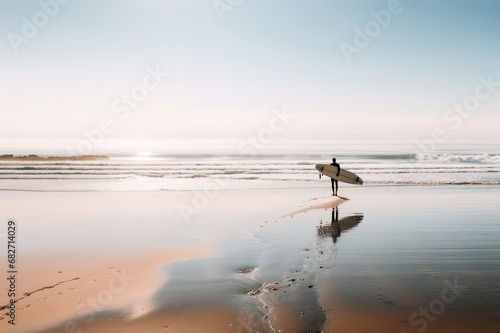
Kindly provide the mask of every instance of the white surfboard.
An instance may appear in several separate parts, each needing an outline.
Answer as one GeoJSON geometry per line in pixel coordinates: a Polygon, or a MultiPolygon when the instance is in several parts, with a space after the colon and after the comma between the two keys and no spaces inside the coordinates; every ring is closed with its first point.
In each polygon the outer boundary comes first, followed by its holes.
{"type": "Polygon", "coordinates": [[[341,167],[338,177],[337,174],[337,167],[326,164],[318,164],[314,167],[322,174],[336,180],[347,183],[352,184],[357,184],[362,185],[363,181],[360,177],[353,173],[342,168],[341,167]]]}

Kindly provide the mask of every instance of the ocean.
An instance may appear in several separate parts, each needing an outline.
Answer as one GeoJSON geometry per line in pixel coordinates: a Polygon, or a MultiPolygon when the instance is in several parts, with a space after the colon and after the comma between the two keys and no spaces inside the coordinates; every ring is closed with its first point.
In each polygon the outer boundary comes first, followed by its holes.
{"type": "MultiPolygon", "coordinates": [[[[108,154],[109,159],[81,161],[69,160],[46,161],[6,160],[0,161],[0,190],[51,191],[130,191],[197,190],[216,185],[221,189],[314,188],[329,186],[326,178],[320,179],[314,165],[320,163],[330,163],[332,157],[336,157],[342,168],[354,172],[364,180],[364,186],[435,185],[500,185],[500,146],[494,145],[455,147],[429,152],[418,151],[415,146],[348,146],[332,149],[326,146],[311,146],[290,146],[280,151],[265,151],[255,155],[243,155],[226,152],[204,152],[188,153],[108,154]]],[[[341,184],[347,187],[356,185],[341,184]]]]}
{"type": "Polygon", "coordinates": [[[254,155],[245,155],[223,152],[212,153],[208,152],[165,154],[158,153],[142,154],[109,154],[110,159],[86,161],[0,161],[0,190],[53,191],[129,191],[190,190],[203,189],[208,183],[218,181],[220,189],[287,188],[324,187],[325,179],[320,180],[314,166],[319,163],[330,163],[332,157],[336,157],[342,167],[357,174],[364,180],[364,186],[431,185],[500,185],[500,146],[487,146],[451,147],[445,150],[422,152],[413,147],[403,146],[350,146],[334,149],[323,146],[301,146],[297,149],[290,147],[279,152],[267,151],[254,155]]]}

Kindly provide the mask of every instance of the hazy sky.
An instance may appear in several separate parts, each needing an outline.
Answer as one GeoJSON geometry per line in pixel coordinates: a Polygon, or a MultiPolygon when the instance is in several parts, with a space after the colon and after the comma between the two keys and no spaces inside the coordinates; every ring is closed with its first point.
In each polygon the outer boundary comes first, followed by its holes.
{"type": "Polygon", "coordinates": [[[62,151],[85,140],[84,132],[94,133],[94,150],[99,151],[126,139],[131,150],[148,150],[148,140],[243,140],[271,128],[275,140],[342,142],[411,142],[430,138],[434,128],[441,128],[445,143],[462,142],[500,143],[500,101],[500,2],[493,0],[406,0],[396,1],[272,0],[72,0],[48,0],[36,1],[0,0],[0,139],[0,151],[6,152],[24,147],[36,152],[48,148],[62,151]],[[284,110],[295,117],[287,123],[275,123],[275,112],[284,110]],[[93,129],[103,126],[102,139],[93,129]]]}

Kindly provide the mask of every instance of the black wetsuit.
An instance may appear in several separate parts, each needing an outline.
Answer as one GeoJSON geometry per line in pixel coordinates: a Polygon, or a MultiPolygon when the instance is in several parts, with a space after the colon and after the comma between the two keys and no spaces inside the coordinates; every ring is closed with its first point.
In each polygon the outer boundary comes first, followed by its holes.
{"type": "Polygon", "coordinates": [[[337,167],[337,175],[336,175],[338,178],[340,171],[340,166],[339,164],[334,162],[335,163],[332,163],[329,165],[337,167]]]}
{"type": "MultiPolygon", "coordinates": [[[[338,178],[340,171],[340,165],[338,163],[334,162],[329,165],[337,167],[337,175],[336,175],[338,178]]],[[[335,194],[336,194],[334,190],[334,185],[336,184],[338,189],[338,180],[336,180],[332,178],[331,177],[332,190],[334,193],[335,194]]]]}

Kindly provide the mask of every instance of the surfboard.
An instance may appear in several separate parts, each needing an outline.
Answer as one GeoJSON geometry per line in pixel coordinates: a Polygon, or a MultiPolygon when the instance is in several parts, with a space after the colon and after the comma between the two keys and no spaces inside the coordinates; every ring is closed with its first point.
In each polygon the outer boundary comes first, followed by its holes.
{"type": "Polygon", "coordinates": [[[347,183],[352,184],[357,184],[362,185],[363,181],[360,177],[353,173],[347,170],[340,168],[339,176],[337,176],[337,167],[326,164],[318,164],[314,167],[322,174],[336,180],[347,183]]]}

